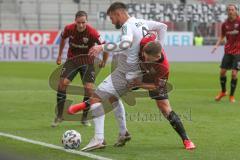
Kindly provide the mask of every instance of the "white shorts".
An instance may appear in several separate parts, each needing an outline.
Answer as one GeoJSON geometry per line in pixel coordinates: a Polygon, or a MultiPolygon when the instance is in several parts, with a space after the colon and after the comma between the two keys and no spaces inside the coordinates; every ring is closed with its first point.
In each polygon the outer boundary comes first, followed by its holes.
{"type": "Polygon", "coordinates": [[[106,100],[110,98],[112,96],[116,96],[114,97],[119,98],[128,91],[127,84],[128,83],[126,78],[125,74],[117,69],[115,69],[108,77],[104,79],[102,83],[98,85],[97,90],[96,88],[95,92],[102,100],[106,100]]]}

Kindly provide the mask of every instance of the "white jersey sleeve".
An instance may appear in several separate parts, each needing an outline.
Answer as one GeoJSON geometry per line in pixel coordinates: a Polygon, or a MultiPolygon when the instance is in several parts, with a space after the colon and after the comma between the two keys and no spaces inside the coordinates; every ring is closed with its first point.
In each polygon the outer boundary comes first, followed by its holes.
{"type": "Polygon", "coordinates": [[[165,35],[167,31],[167,25],[163,23],[154,21],[150,21],[146,20],[145,22],[147,25],[150,31],[156,31],[158,35],[158,39],[163,46],[164,42],[165,35]]]}

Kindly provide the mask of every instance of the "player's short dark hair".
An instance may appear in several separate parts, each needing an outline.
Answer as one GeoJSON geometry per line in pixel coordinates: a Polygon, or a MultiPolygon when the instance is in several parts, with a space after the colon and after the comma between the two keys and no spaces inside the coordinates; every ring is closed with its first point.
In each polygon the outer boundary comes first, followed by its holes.
{"type": "Polygon", "coordinates": [[[78,11],[75,15],[75,19],[77,19],[79,17],[86,16],[84,17],[88,18],[88,16],[86,12],[84,11],[78,11]]]}
{"type": "Polygon", "coordinates": [[[143,51],[148,55],[154,56],[159,54],[160,52],[161,54],[162,48],[162,47],[160,43],[156,41],[152,41],[150,42],[149,42],[144,46],[143,51]]]}
{"type": "Polygon", "coordinates": [[[127,10],[127,7],[124,3],[120,2],[115,2],[111,4],[107,11],[108,16],[110,13],[111,12],[112,12],[118,9],[122,9],[127,10]]]}

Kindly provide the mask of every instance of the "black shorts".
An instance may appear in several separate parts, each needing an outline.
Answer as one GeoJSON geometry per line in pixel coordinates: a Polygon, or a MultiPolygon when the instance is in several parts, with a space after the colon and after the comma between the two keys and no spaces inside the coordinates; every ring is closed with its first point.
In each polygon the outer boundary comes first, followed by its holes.
{"type": "Polygon", "coordinates": [[[95,73],[94,64],[90,64],[80,65],[74,62],[74,61],[68,60],[70,61],[66,61],[63,66],[62,69],[60,77],[62,78],[66,78],[72,81],[79,72],[80,74],[81,79],[83,83],[83,84],[88,83],[94,83],[95,79],[95,73]]]}
{"type": "Polygon", "coordinates": [[[234,69],[239,70],[240,68],[240,56],[239,54],[235,55],[229,54],[224,54],[220,68],[229,70],[230,69],[234,69]]]}
{"type": "MultiPolygon", "coordinates": [[[[162,80],[157,88],[157,89],[149,91],[149,95],[152,99],[159,100],[163,100],[168,99],[168,90],[167,79],[162,79],[162,80]]],[[[143,76],[143,82],[146,83],[154,83],[154,81],[149,79],[147,74],[143,76]]]]}
{"type": "Polygon", "coordinates": [[[168,99],[168,96],[167,87],[161,87],[155,90],[149,91],[149,95],[152,99],[159,100],[163,100],[168,99]]]}

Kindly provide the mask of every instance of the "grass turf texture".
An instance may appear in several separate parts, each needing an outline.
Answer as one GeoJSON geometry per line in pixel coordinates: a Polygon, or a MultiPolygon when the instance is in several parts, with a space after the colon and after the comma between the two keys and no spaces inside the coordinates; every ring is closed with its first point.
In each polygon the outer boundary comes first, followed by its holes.
{"type": "MultiPolygon", "coordinates": [[[[239,117],[240,113],[239,98],[240,100],[239,90],[236,88],[236,96],[237,102],[234,104],[230,104],[227,97],[218,103],[213,100],[219,89],[219,63],[172,63],[171,67],[170,82],[174,85],[174,89],[170,95],[171,104],[174,110],[181,116],[188,134],[193,141],[197,145],[197,149],[193,151],[188,151],[184,150],[181,140],[166,120],[162,117],[156,116],[159,112],[154,101],[147,98],[137,99],[137,105],[133,107],[126,105],[128,129],[132,135],[132,140],[124,147],[120,148],[116,148],[109,146],[105,149],[92,152],[91,153],[115,159],[123,160],[128,159],[137,159],[141,160],[150,159],[234,159],[240,159],[239,148],[240,148],[239,139],[240,131],[239,127],[240,121],[239,117]]],[[[51,128],[50,125],[54,117],[54,108],[56,101],[56,92],[50,89],[48,83],[48,78],[51,73],[57,66],[53,63],[15,63],[1,62],[0,65],[0,126],[0,132],[8,133],[36,140],[58,145],[61,145],[61,137],[64,132],[69,129],[75,129],[81,133],[83,141],[81,147],[85,146],[93,135],[93,127],[84,127],[78,122],[65,122],[56,128],[51,128]]],[[[2,137],[0,137],[0,147],[13,152],[32,155],[41,159],[61,160],[82,159],[88,159],[88,158],[67,153],[2,137]]],[[[106,117],[105,124],[105,136],[106,140],[109,145],[114,144],[117,138],[118,130],[113,113],[109,113],[106,117]]],[[[109,67],[106,67],[97,78],[97,84],[109,73],[109,67]]],[[[69,96],[75,100],[81,101],[82,97],[78,96],[69,96]]],[[[78,76],[73,83],[76,84],[81,83],[78,76]]],[[[230,87],[230,74],[228,79],[227,86],[230,87]]]]}

